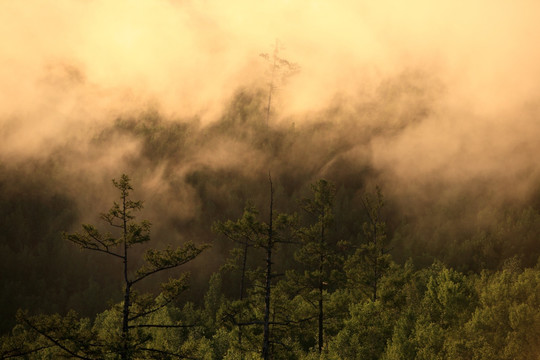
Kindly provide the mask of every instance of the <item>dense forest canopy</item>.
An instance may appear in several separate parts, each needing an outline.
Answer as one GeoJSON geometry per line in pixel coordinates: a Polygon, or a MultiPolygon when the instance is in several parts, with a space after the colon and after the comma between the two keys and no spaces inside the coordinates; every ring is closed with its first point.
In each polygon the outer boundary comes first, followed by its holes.
{"type": "MultiPolygon", "coordinates": [[[[539,104],[537,79],[539,72],[537,3],[495,4],[483,0],[464,9],[460,3],[339,1],[225,2],[157,1],[97,0],[41,4],[9,3],[0,4],[0,87],[4,97],[0,104],[0,324],[3,357],[29,356],[95,358],[191,357],[196,358],[358,358],[381,359],[416,358],[534,359],[538,356],[540,227],[539,104]],[[130,249],[130,271],[148,264],[144,254],[155,254],[150,264],[168,267],[140,283],[119,271],[118,263],[95,251],[82,251],[61,235],[81,232],[81,224],[93,224],[101,235],[108,231],[102,215],[118,197],[119,183],[110,180],[129,182],[129,195],[138,200],[137,221],[149,220],[152,226],[122,232],[146,239],[130,249]],[[171,251],[186,246],[197,256],[175,257],[171,251]],[[151,326],[129,316],[147,314],[151,326]],[[170,286],[169,278],[183,280],[170,286]],[[136,292],[126,291],[136,281],[136,292]]],[[[104,235],[94,244],[74,241],[83,248],[121,246],[104,235]]]]}

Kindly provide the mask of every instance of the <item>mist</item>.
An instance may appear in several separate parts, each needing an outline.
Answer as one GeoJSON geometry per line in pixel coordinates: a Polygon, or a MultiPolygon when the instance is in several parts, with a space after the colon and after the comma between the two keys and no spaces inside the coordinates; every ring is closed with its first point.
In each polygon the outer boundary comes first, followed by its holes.
{"type": "MultiPolygon", "coordinates": [[[[301,71],[279,87],[274,97],[272,122],[294,121],[298,125],[310,122],[313,114],[336,106],[355,117],[358,107],[378,97],[389,98],[389,107],[400,107],[399,112],[415,111],[406,99],[391,99],[398,92],[424,92],[431,111],[420,124],[388,139],[375,139],[372,146],[374,165],[404,181],[441,176],[450,180],[482,174],[509,177],[508,173],[534,173],[536,163],[529,154],[536,149],[538,129],[536,122],[540,51],[535,45],[540,31],[534,15],[540,6],[530,0],[506,5],[484,1],[473,5],[463,2],[436,4],[425,1],[413,1],[406,5],[393,2],[310,1],[246,2],[139,1],[136,5],[126,1],[32,1],[2,4],[1,86],[4,97],[0,104],[3,161],[46,155],[53,145],[84,141],[89,129],[104,127],[120,115],[139,113],[149,107],[157,108],[166,118],[195,117],[204,125],[217,121],[239,87],[266,87],[269,66],[258,54],[272,52],[277,38],[280,45],[280,57],[299,64],[301,71]],[[417,84],[386,83],[409,72],[420,72],[425,80],[417,84]]],[[[356,117],[370,127],[400,120],[377,115],[356,117]]]]}
{"type": "MultiPolygon", "coordinates": [[[[247,1],[105,0],[47,1],[1,2],[0,8],[0,160],[2,193],[13,202],[51,201],[71,214],[50,232],[74,229],[82,222],[94,222],[116,197],[110,181],[126,172],[132,177],[137,197],[145,200],[145,216],[155,224],[155,233],[163,243],[193,238],[211,242],[210,223],[239,215],[247,199],[262,207],[267,201],[266,183],[269,170],[275,176],[281,208],[293,209],[296,199],[307,194],[309,183],[323,177],[335,182],[343,197],[357,204],[362,194],[380,184],[388,202],[389,214],[401,214],[390,223],[396,230],[396,249],[403,261],[428,243],[432,256],[445,253],[447,239],[472,238],[478,230],[496,232],[497,223],[529,206],[538,206],[540,165],[535,155],[540,151],[540,93],[539,2],[523,0],[515,3],[448,1],[305,1],[289,0],[254,2],[247,1]],[[278,57],[298,66],[297,71],[272,73],[272,64],[260,55],[278,51],[278,57]],[[265,118],[272,84],[270,116],[265,118]]],[[[217,244],[208,263],[226,256],[226,248],[217,244]]],[[[457,261],[458,254],[447,254],[447,260],[457,261]]],[[[528,262],[539,255],[536,248],[528,262]]],[[[530,250],[533,239],[523,246],[530,250]]]]}

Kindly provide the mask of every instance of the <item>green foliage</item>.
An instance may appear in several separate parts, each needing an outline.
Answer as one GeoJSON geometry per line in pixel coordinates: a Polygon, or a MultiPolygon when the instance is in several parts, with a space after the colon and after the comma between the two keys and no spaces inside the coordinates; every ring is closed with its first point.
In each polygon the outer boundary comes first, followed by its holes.
{"type": "MultiPolygon", "coordinates": [[[[85,359],[100,358],[123,359],[146,358],[178,356],[175,350],[188,348],[198,353],[200,344],[189,346],[177,343],[173,351],[167,343],[155,342],[155,336],[163,336],[159,331],[166,329],[176,329],[184,327],[166,314],[167,307],[187,288],[187,274],[162,284],[162,294],[156,298],[149,294],[140,295],[132,287],[140,281],[156,273],[183,265],[198,256],[206,247],[188,243],[176,249],[148,250],[145,255],[145,264],[132,275],[129,270],[132,259],[129,248],[150,241],[150,225],[149,221],[135,222],[136,214],[143,206],[141,201],[134,201],[129,198],[132,189],[128,175],[122,175],[119,180],[113,180],[113,185],[120,191],[120,202],[114,202],[109,212],[102,214],[101,218],[111,227],[116,230],[117,235],[102,232],[92,225],[83,225],[83,233],[64,234],[64,238],[82,248],[106,254],[113,258],[121,259],[123,264],[124,286],[124,302],[98,316],[92,330],[89,320],[79,320],[75,312],[69,312],[66,316],[54,315],[42,315],[30,317],[24,312],[19,312],[18,321],[32,331],[40,335],[43,350],[54,351],[63,356],[85,359]]],[[[12,349],[16,352],[33,351],[24,349],[12,349]]],[[[35,348],[36,352],[41,352],[40,348],[35,348]]]]}
{"type": "Polygon", "coordinates": [[[384,205],[384,200],[381,189],[377,187],[374,200],[369,194],[364,197],[362,202],[368,219],[363,225],[363,231],[362,236],[358,236],[359,245],[353,255],[349,257],[344,265],[351,288],[359,294],[370,297],[374,301],[378,299],[379,284],[380,280],[389,269],[391,262],[387,241],[387,236],[386,223],[383,219],[382,209],[384,205]]]}
{"type": "Polygon", "coordinates": [[[7,342],[3,343],[2,350],[2,358],[17,357],[23,354],[33,355],[40,354],[45,358],[66,357],[84,359],[97,357],[103,353],[103,345],[100,341],[96,339],[96,335],[92,329],[90,320],[85,318],[81,318],[73,311],[68,312],[67,316],[53,315],[35,315],[31,316],[27,312],[19,310],[17,314],[17,320],[19,324],[13,331],[13,335],[7,342]]]}
{"type": "Polygon", "coordinates": [[[312,190],[313,198],[306,198],[301,200],[300,205],[308,216],[307,225],[298,230],[301,245],[295,253],[295,259],[307,269],[304,273],[305,286],[310,289],[319,287],[321,281],[324,282],[326,287],[330,284],[334,287],[339,287],[339,277],[336,271],[342,268],[343,259],[337,246],[337,241],[335,237],[332,233],[332,227],[334,223],[334,213],[333,209],[335,193],[335,186],[331,183],[325,180],[320,180],[312,186],[312,190]]]}
{"type": "Polygon", "coordinates": [[[311,186],[312,198],[305,198],[300,201],[300,206],[307,216],[306,224],[297,231],[300,242],[300,246],[294,254],[296,261],[302,265],[301,271],[291,271],[287,272],[290,294],[300,294],[305,302],[313,304],[313,308],[307,307],[312,311],[304,311],[302,316],[311,322],[316,324],[317,330],[316,338],[319,352],[321,352],[324,345],[325,320],[334,314],[327,314],[326,304],[329,296],[328,291],[338,289],[344,277],[341,272],[344,259],[338,247],[338,242],[332,230],[334,223],[334,200],[336,191],[334,184],[325,180],[320,180],[311,186]]]}
{"type": "MultiPolygon", "coordinates": [[[[350,112],[339,106],[310,114],[310,121],[288,118],[277,121],[267,128],[264,119],[268,96],[267,90],[242,88],[234,94],[222,115],[203,127],[198,119],[169,118],[154,108],[88,129],[89,142],[83,148],[78,141],[69,140],[46,155],[20,161],[9,159],[0,164],[0,215],[2,231],[0,235],[0,325],[3,333],[12,327],[15,311],[20,306],[39,312],[65,312],[73,306],[84,316],[92,316],[106,308],[104,299],[122,300],[115,291],[118,280],[111,265],[99,258],[99,254],[78,253],[61,242],[59,232],[76,224],[79,213],[96,203],[94,194],[102,176],[98,166],[100,157],[118,151],[119,141],[137,145],[135,154],[118,157],[122,163],[114,166],[123,168],[152,187],[146,187],[155,201],[145,210],[152,214],[153,248],[175,241],[177,232],[202,242],[213,240],[209,225],[218,220],[237,219],[248,197],[260,210],[266,194],[259,189],[266,176],[265,166],[271,164],[273,175],[284,191],[276,194],[276,202],[289,213],[293,210],[300,193],[318,176],[324,176],[336,184],[335,212],[336,236],[354,245],[359,233],[364,242],[363,225],[364,211],[359,194],[378,177],[369,152],[372,136],[391,135],[430,112],[431,90],[417,92],[418,84],[425,85],[423,78],[413,74],[406,74],[381,86],[381,97],[369,100],[350,112]],[[178,214],[181,199],[189,201],[188,214],[178,214]],[[403,112],[402,99],[422,111],[403,112]]],[[[419,267],[428,267],[435,258],[463,272],[499,269],[504,260],[515,255],[519,256],[524,266],[534,266],[539,256],[537,241],[540,225],[537,195],[506,202],[495,201],[493,186],[496,179],[482,177],[463,184],[441,184],[429,178],[427,186],[417,189],[418,184],[391,189],[392,199],[386,205],[388,238],[394,259],[401,264],[411,257],[419,267]]],[[[213,254],[213,259],[198,268],[200,274],[193,278],[196,301],[201,301],[203,290],[211,273],[220,266],[232,246],[221,242],[213,254]]],[[[276,266],[289,266],[294,258],[283,254],[275,260],[276,266]]]]}
{"type": "Polygon", "coordinates": [[[479,304],[470,320],[465,327],[467,334],[470,339],[470,347],[476,359],[533,359],[537,357],[540,344],[540,274],[539,268],[530,268],[523,271],[513,268],[508,268],[493,274],[484,272],[478,282],[479,304]]]}
{"type": "Polygon", "coordinates": [[[411,338],[414,334],[415,313],[410,310],[404,312],[401,316],[395,323],[392,333],[392,337],[388,340],[386,349],[381,358],[383,360],[399,360],[414,359],[416,356],[416,348],[414,343],[411,338]]]}
{"type": "Polygon", "coordinates": [[[347,359],[368,359],[372,360],[379,359],[385,349],[387,340],[391,336],[392,324],[380,301],[368,301],[351,305],[349,318],[344,321],[343,328],[332,340],[329,347],[330,352],[336,354],[338,358],[347,359]]]}
{"type": "MultiPolygon", "coordinates": [[[[384,203],[380,190],[373,196],[362,197],[366,220],[357,231],[358,245],[352,255],[344,251],[356,244],[341,242],[335,207],[335,190],[332,183],[322,180],[312,186],[312,197],[298,202],[305,217],[273,213],[268,223],[261,221],[254,206],[248,205],[239,219],[214,223],[214,230],[238,247],[237,256],[227,269],[246,275],[243,283],[225,281],[230,272],[220,271],[211,277],[203,300],[179,302],[179,297],[188,289],[189,273],[184,273],[163,283],[159,295],[138,291],[143,280],[157,273],[183,265],[200,255],[206,247],[187,242],[181,246],[147,250],[141,264],[133,264],[138,258],[131,249],[150,240],[150,222],[136,220],[143,203],[130,200],[132,189],[127,175],[114,184],[121,196],[101,219],[112,229],[108,233],[93,225],[84,225],[79,233],[64,235],[67,241],[122,263],[124,302],[116,302],[92,319],[79,316],[76,312],[48,315],[20,311],[17,316],[18,324],[0,340],[0,358],[33,359],[77,358],[82,359],[260,359],[262,353],[274,359],[345,359],[536,360],[540,346],[540,267],[523,267],[520,257],[508,258],[499,271],[483,271],[479,274],[461,272],[439,261],[428,267],[415,268],[411,259],[402,265],[393,262],[388,251],[389,230],[382,211],[384,203]],[[227,296],[227,288],[241,288],[239,296],[227,296]],[[261,349],[268,335],[268,350],[261,349]],[[282,251],[286,245],[294,248],[288,252],[282,251]],[[279,255],[290,258],[275,262],[279,255]],[[293,251],[296,262],[290,267],[293,251]],[[346,279],[340,269],[345,264],[346,279]]],[[[520,221],[501,224],[501,228],[533,231],[534,216],[523,214],[520,221]]]]}
{"type": "Polygon", "coordinates": [[[469,283],[464,275],[453,270],[445,267],[438,268],[440,264],[436,264],[436,273],[429,277],[424,297],[421,303],[422,322],[436,323],[445,329],[461,324],[469,315],[467,310],[474,307],[476,303],[475,295],[469,283]]]}
{"type": "Polygon", "coordinates": [[[144,257],[146,262],[141,268],[137,270],[137,276],[133,282],[141,280],[157,272],[178,267],[196,258],[204,249],[208,248],[208,245],[201,246],[197,246],[189,241],[182,246],[175,249],[168,248],[164,250],[159,250],[151,249],[146,252],[144,257]]]}
{"type": "Polygon", "coordinates": [[[258,220],[258,211],[253,205],[248,204],[245,208],[241,218],[235,221],[229,220],[222,222],[217,222],[213,224],[212,228],[214,232],[221,234],[227,239],[233,242],[236,246],[231,250],[230,255],[224,266],[224,270],[240,270],[239,293],[239,298],[241,301],[245,294],[246,283],[249,278],[253,278],[256,272],[250,271],[249,267],[252,262],[249,257],[250,253],[250,248],[260,247],[266,239],[268,232],[266,225],[258,220]]]}

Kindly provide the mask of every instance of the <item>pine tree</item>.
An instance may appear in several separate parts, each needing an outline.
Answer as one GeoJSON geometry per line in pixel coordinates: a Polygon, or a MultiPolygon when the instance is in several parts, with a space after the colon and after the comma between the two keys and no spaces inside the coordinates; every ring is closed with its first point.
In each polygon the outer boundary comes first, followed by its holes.
{"type": "MultiPolygon", "coordinates": [[[[238,327],[239,333],[244,335],[243,327],[262,327],[262,343],[260,352],[264,359],[270,359],[277,335],[272,334],[274,327],[288,326],[289,321],[283,318],[283,314],[274,307],[273,291],[275,284],[275,278],[282,274],[275,273],[274,262],[275,254],[279,245],[294,242],[295,216],[274,212],[274,190],[272,180],[269,175],[270,192],[269,213],[269,219],[268,223],[258,220],[258,211],[252,207],[246,208],[243,217],[235,222],[231,221],[216,224],[215,229],[223,234],[228,238],[240,244],[244,250],[247,245],[263,252],[264,264],[252,272],[255,277],[253,287],[244,301],[239,304],[242,309],[229,309],[229,313],[224,316],[238,327]]],[[[240,283],[241,294],[246,284],[240,283]]],[[[246,251],[240,263],[244,263],[246,251]]],[[[246,357],[248,353],[243,350],[246,357]]],[[[241,334],[238,340],[242,339],[241,334]]]]}
{"type": "Polygon", "coordinates": [[[384,200],[381,189],[377,186],[375,197],[369,195],[365,195],[362,202],[368,220],[363,225],[363,233],[360,238],[361,242],[354,254],[347,259],[345,266],[347,274],[352,286],[361,290],[364,294],[369,296],[375,302],[378,297],[378,288],[380,279],[383,277],[390,267],[390,258],[387,238],[386,223],[383,218],[382,211],[384,204],[384,200]]]}
{"type": "Polygon", "coordinates": [[[332,238],[332,227],[334,220],[334,201],[336,190],[333,184],[325,180],[320,180],[311,186],[313,196],[302,200],[300,205],[308,216],[309,225],[301,228],[299,232],[301,246],[295,254],[295,258],[305,267],[304,273],[296,276],[290,273],[294,277],[310,302],[316,303],[318,336],[318,352],[321,353],[324,345],[325,297],[329,284],[337,288],[336,282],[339,281],[338,271],[344,262],[338,251],[336,238],[332,238]]]}
{"type": "MultiPolygon", "coordinates": [[[[106,336],[101,336],[85,322],[77,319],[76,313],[70,312],[65,318],[58,315],[48,315],[30,316],[24,312],[18,312],[18,322],[31,332],[37,333],[43,349],[54,348],[58,356],[85,359],[100,359],[114,353],[123,360],[152,356],[182,356],[169,349],[160,349],[146,346],[153,340],[149,330],[157,328],[182,328],[185,324],[167,323],[155,323],[151,321],[151,316],[172,303],[187,287],[188,276],[184,273],[181,277],[170,280],[162,285],[162,292],[158,297],[148,294],[138,294],[133,288],[142,281],[160,272],[178,267],[196,258],[207,246],[197,246],[190,242],[175,249],[169,247],[163,250],[147,250],[144,257],[144,263],[137,271],[131,271],[136,258],[132,251],[133,247],[150,241],[150,222],[144,220],[137,223],[135,214],[143,208],[142,201],[133,201],[130,196],[132,189],[128,175],[122,175],[119,180],[113,180],[113,184],[120,192],[119,201],[115,201],[108,212],[101,214],[101,218],[112,228],[112,232],[103,232],[93,225],[83,224],[81,233],[63,234],[64,238],[84,249],[102,253],[121,262],[121,270],[123,277],[123,303],[113,308],[114,319],[119,318],[118,326],[105,330],[106,336]]],[[[39,347],[31,351],[40,351],[39,347]]]]}
{"type": "MultiPolygon", "coordinates": [[[[235,221],[229,220],[225,222],[216,222],[213,226],[213,230],[221,234],[234,243],[240,245],[232,250],[232,258],[228,260],[227,267],[240,270],[240,280],[238,292],[238,299],[241,304],[244,300],[246,292],[248,269],[248,259],[249,249],[261,244],[266,234],[263,223],[257,221],[258,212],[254,206],[250,205],[245,207],[244,212],[241,218],[235,221]]],[[[238,343],[242,344],[242,326],[238,324],[238,343]]],[[[233,315],[236,317],[235,322],[239,323],[243,323],[243,315],[241,313],[233,315]]]]}

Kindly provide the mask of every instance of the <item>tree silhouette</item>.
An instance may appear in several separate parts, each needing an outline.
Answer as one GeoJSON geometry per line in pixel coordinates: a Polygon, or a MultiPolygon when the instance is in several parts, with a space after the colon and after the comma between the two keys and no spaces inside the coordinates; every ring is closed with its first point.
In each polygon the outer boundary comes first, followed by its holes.
{"type": "Polygon", "coordinates": [[[154,328],[178,328],[187,326],[183,324],[147,322],[151,315],[166,307],[187,288],[188,277],[185,273],[178,278],[171,279],[162,285],[162,292],[158,297],[148,294],[138,294],[133,287],[149,277],[160,272],[178,267],[192,260],[200,254],[207,246],[197,246],[189,242],[175,249],[168,247],[163,250],[148,249],[144,256],[144,263],[137,271],[131,271],[132,263],[136,260],[131,251],[134,246],[150,241],[151,222],[144,220],[137,223],[135,214],[143,208],[143,202],[131,200],[130,195],[132,189],[129,177],[124,174],[117,180],[113,179],[113,184],[120,193],[119,202],[115,201],[109,211],[101,214],[101,218],[111,227],[113,232],[103,232],[93,225],[83,224],[81,232],[71,234],[63,233],[64,238],[84,249],[103,253],[122,262],[123,286],[123,304],[112,309],[120,314],[121,322],[117,328],[107,329],[108,334],[106,338],[99,338],[96,332],[83,320],[79,320],[73,311],[66,316],[52,315],[29,316],[26,312],[19,312],[18,317],[19,322],[34,332],[39,334],[41,345],[27,351],[38,351],[42,348],[55,348],[64,357],[84,359],[100,359],[109,354],[118,354],[122,360],[158,355],[163,356],[183,357],[187,354],[178,354],[165,349],[152,348],[145,345],[152,340],[152,336],[147,330],[154,328]]]}

